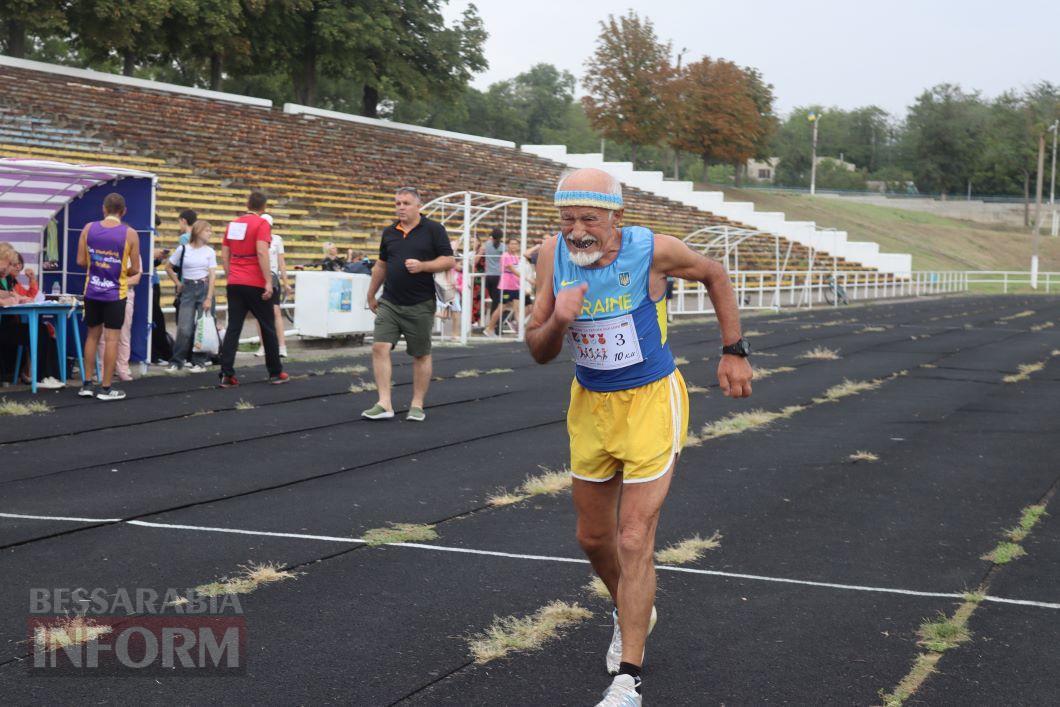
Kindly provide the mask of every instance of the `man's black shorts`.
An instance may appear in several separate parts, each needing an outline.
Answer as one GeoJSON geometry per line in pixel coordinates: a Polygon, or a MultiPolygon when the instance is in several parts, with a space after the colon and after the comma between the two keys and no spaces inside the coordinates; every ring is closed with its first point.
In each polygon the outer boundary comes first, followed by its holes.
{"type": "Polygon", "coordinates": [[[114,301],[107,301],[95,300],[86,298],[84,302],[84,322],[86,327],[95,327],[102,324],[106,329],[121,329],[124,323],[126,307],[126,298],[114,301]]]}

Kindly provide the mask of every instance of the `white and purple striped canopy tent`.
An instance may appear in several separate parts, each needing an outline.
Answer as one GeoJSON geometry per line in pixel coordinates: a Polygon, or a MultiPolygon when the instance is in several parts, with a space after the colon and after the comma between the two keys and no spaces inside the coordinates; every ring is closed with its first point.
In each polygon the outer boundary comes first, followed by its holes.
{"type": "MultiPolygon", "coordinates": [[[[75,165],[52,161],[21,159],[0,159],[0,241],[10,242],[23,257],[27,266],[32,266],[39,274],[44,231],[52,220],[57,220],[59,228],[63,228],[63,211],[68,205],[96,187],[128,178],[149,180],[154,185],[156,177],[151,173],[107,166],[75,165]]],[[[60,249],[67,237],[60,229],[60,249]]]]}
{"type": "MultiPolygon", "coordinates": [[[[151,273],[155,202],[156,176],[150,173],[118,167],[97,165],[77,165],[53,161],[0,158],[0,241],[7,241],[22,255],[27,267],[34,267],[42,292],[83,293],[85,270],[76,264],[76,250],[81,229],[88,223],[102,218],[102,204],[107,193],[118,192],[125,198],[127,209],[124,221],[140,235],[141,268],[146,273],[151,273]],[[51,257],[44,258],[45,244],[50,241],[53,252],[51,257]]],[[[131,361],[144,361],[148,355],[151,306],[151,277],[143,277],[136,287],[136,298],[132,332],[131,361]]]]}

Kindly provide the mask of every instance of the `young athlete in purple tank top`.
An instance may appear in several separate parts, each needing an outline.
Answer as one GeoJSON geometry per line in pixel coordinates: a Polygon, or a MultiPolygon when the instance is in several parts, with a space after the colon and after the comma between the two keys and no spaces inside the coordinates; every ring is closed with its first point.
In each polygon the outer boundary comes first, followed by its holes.
{"type": "Polygon", "coordinates": [[[95,397],[101,400],[117,400],[125,397],[124,392],[110,388],[116,362],[119,338],[124,322],[130,277],[137,275],[141,270],[138,235],[121,221],[127,211],[124,199],[120,194],[110,193],[103,201],[104,219],[88,224],[82,229],[78,248],[77,263],[86,269],[84,322],[88,330],[84,351],[85,369],[82,373],[83,383],[78,395],[85,397],[95,397]],[[102,387],[97,391],[92,379],[96,369],[97,352],[101,336],[105,337],[106,346],[103,355],[102,387]]]}
{"type": "Polygon", "coordinates": [[[127,276],[122,263],[127,259],[129,250],[128,227],[119,221],[116,223],[110,219],[88,224],[88,232],[86,240],[89,262],[84,295],[86,299],[107,302],[122,300],[127,297],[127,276]]]}

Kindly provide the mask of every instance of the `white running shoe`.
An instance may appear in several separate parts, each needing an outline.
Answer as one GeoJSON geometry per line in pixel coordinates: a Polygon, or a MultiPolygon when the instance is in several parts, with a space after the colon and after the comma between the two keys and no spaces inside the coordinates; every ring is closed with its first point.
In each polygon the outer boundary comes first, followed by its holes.
{"type": "Polygon", "coordinates": [[[287,358],[288,356],[287,347],[282,345],[279,349],[280,357],[283,358],[287,358]]]}
{"type": "Polygon", "coordinates": [[[64,388],[65,384],[53,377],[48,376],[38,382],[38,388],[49,390],[54,390],[64,388]]]}
{"type": "MultiPolygon", "coordinates": [[[[622,645],[622,636],[617,614],[617,610],[613,610],[612,615],[614,627],[612,639],[606,655],[606,666],[607,670],[610,675],[616,675],[620,668],[621,659],[623,650],[622,645]]],[[[649,622],[648,634],[650,635],[657,621],[657,611],[653,605],[649,622]]],[[[641,664],[643,665],[644,654],[642,652],[642,659],[641,664]]]]}
{"type": "Polygon", "coordinates": [[[603,698],[595,707],[642,707],[642,695],[636,691],[636,682],[632,675],[625,674],[615,676],[612,683],[604,693],[603,698]]]}
{"type": "Polygon", "coordinates": [[[263,345],[260,345],[258,349],[255,353],[254,355],[257,357],[264,357],[265,355],[265,351],[263,345]]]}
{"type": "Polygon", "coordinates": [[[191,364],[187,369],[188,372],[193,373],[200,373],[205,372],[209,369],[207,367],[199,364],[191,364]]]}

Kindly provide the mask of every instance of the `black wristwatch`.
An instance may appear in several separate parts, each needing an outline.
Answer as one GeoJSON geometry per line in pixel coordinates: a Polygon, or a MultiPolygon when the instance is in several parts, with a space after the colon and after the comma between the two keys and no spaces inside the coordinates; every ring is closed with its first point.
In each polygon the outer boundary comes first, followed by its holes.
{"type": "Polygon", "coordinates": [[[746,357],[750,355],[751,349],[747,341],[742,338],[736,342],[722,348],[722,353],[725,354],[746,357]]]}

